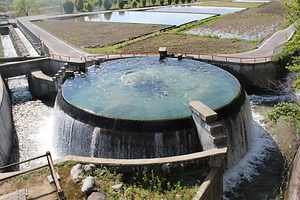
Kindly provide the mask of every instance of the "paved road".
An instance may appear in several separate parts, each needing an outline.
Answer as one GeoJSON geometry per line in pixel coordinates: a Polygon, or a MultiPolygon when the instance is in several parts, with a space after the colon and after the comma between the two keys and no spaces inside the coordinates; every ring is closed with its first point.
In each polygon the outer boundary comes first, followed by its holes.
{"type": "Polygon", "coordinates": [[[49,48],[51,54],[65,55],[77,57],[87,55],[88,53],[79,48],[68,43],[54,36],[42,29],[37,26],[31,22],[33,20],[37,20],[45,18],[47,18],[47,16],[34,16],[30,17],[22,17],[17,19],[17,20],[30,30],[33,33],[38,37],[39,37],[42,42],[49,48]]]}
{"type": "MultiPolygon", "coordinates": [[[[286,43],[286,42],[293,34],[295,30],[294,24],[283,30],[278,31],[263,43],[260,46],[260,47],[252,51],[234,54],[225,54],[203,55],[189,55],[196,57],[205,59],[224,60],[234,62],[262,62],[267,61],[272,59],[272,57],[277,49],[279,47],[286,43]]],[[[61,59],[65,59],[82,60],[79,58],[84,57],[92,55],[88,53],[79,48],[59,39],[35,25],[30,21],[48,18],[52,18],[59,17],[67,15],[55,15],[57,16],[49,15],[43,15],[41,16],[35,16],[18,18],[19,22],[20,22],[30,30],[37,36],[47,45],[49,49],[51,54],[55,54],[65,56],[67,56],[62,58],[60,57],[56,57],[61,59]]],[[[131,54],[126,56],[132,56],[131,54]]],[[[98,55],[97,57],[102,57],[98,55]]],[[[88,57],[89,59],[93,57],[88,57]]],[[[115,57],[116,56],[110,56],[115,57]]]]}

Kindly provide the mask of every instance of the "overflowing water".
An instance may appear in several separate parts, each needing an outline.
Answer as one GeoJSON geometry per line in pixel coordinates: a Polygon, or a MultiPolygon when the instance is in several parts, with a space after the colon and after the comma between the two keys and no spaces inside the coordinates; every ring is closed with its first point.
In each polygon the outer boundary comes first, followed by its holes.
{"type": "MultiPolygon", "coordinates": [[[[41,155],[50,150],[55,159],[53,142],[53,122],[54,110],[41,101],[33,98],[28,89],[28,84],[25,76],[20,77],[10,78],[8,84],[12,94],[13,116],[18,139],[19,155],[21,161],[32,157],[41,155]]],[[[252,143],[250,143],[248,152],[244,158],[240,160],[238,164],[226,171],[224,177],[224,199],[247,199],[247,197],[241,198],[243,196],[242,191],[238,188],[245,182],[250,183],[247,187],[247,189],[251,189],[251,185],[255,184],[253,177],[265,176],[259,170],[259,166],[263,165],[264,161],[270,157],[270,150],[276,150],[276,145],[261,123],[262,115],[257,112],[252,112],[254,120],[253,125],[254,130],[253,133],[252,143]]],[[[266,102],[270,103],[289,99],[289,95],[279,96],[257,96],[251,95],[250,99],[253,103],[262,104],[266,102]]],[[[8,36],[1,36],[2,41],[5,45],[5,57],[9,57],[16,56],[15,51],[11,51],[12,44],[10,44],[8,36]],[[11,45],[11,46],[7,51],[6,48],[11,45]]],[[[90,142],[91,149],[90,147],[88,154],[93,155],[96,150],[96,144],[98,133],[101,129],[95,129],[90,142]]],[[[38,160],[21,166],[21,168],[29,166],[34,166],[38,163],[47,162],[43,160],[38,160]]],[[[261,193],[268,193],[260,188],[255,189],[261,193]]],[[[270,177],[274,180],[279,177],[270,177]]],[[[159,134],[155,137],[162,138],[159,134]]]]}

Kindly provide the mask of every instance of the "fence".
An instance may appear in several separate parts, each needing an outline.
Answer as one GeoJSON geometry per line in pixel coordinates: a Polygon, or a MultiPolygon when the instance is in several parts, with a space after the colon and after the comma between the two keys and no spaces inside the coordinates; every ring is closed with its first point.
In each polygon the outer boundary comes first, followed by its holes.
{"type": "Polygon", "coordinates": [[[0,178],[0,182],[2,180],[4,180],[20,175],[30,172],[43,167],[48,166],[50,170],[51,174],[52,177],[57,190],[57,195],[59,199],[63,199],[65,198],[64,193],[59,183],[59,181],[56,173],[54,167],[53,161],[51,155],[52,154],[48,151],[47,150],[46,154],[29,159],[19,162],[15,163],[0,167],[0,171],[4,170],[11,167],[24,163],[29,162],[33,160],[39,159],[46,156],[48,163],[47,165],[40,165],[42,166],[32,168],[28,170],[24,170],[19,172],[13,173],[15,174],[8,176],[3,177],[5,178],[0,178]]]}
{"type": "MultiPolygon", "coordinates": [[[[173,52],[169,52],[169,55],[175,55],[173,56],[180,55],[187,57],[191,57],[199,59],[217,60],[221,61],[243,63],[254,63],[267,62],[272,60],[272,55],[268,56],[258,57],[242,57],[226,55],[210,54],[199,54],[187,53],[173,52]]],[[[51,58],[56,59],[70,61],[84,61],[84,62],[93,60],[94,59],[102,59],[100,58],[110,59],[119,58],[130,57],[147,56],[145,57],[157,55],[159,54],[156,52],[141,52],[139,53],[130,53],[108,54],[89,54],[82,56],[71,56],[67,55],[51,54],[51,58]]]]}

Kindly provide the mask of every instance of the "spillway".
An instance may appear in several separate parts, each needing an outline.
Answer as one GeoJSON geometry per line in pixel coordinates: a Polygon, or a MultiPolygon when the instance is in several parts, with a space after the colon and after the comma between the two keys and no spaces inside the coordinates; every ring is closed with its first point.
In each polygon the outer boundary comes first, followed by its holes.
{"type": "Polygon", "coordinates": [[[227,163],[233,163],[245,154],[249,142],[251,125],[247,122],[252,119],[250,107],[244,91],[237,80],[230,74],[212,65],[194,60],[188,59],[178,60],[174,58],[168,58],[161,60],[155,57],[131,58],[112,60],[104,62],[99,66],[90,66],[85,74],[78,74],[64,83],[56,98],[55,115],[55,127],[56,137],[55,142],[58,155],[65,155],[69,154],[107,158],[126,158],[124,159],[166,157],[202,151],[195,125],[188,105],[190,101],[200,101],[217,112],[225,130],[233,158],[227,163]]]}

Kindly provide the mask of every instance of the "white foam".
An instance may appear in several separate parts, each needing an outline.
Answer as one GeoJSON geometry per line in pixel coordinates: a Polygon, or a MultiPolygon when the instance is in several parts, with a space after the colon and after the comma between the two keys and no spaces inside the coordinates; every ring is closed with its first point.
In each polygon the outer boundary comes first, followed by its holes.
{"type": "Polygon", "coordinates": [[[4,57],[16,57],[17,55],[16,51],[15,50],[14,46],[11,39],[9,35],[1,35],[2,45],[3,47],[4,57]]]}
{"type": "Polygon", "coordinates": [[[253,123],[254,129],[253,136],[253,140],[247,153],[236,165],[226,171],[225,171],[223,179],[223,199],[230,199],[226,195],[226,193],[233,192],[236,187],[242,182],[246,180],[251,180],[253,176],[258,174],[256,167],[261,164],[268,154],[267,149],[274,148],[274,144],[270,136],[264,128],[262,124],[259,123],[263,117],[257,113],[253,113],[253,123]]]}

